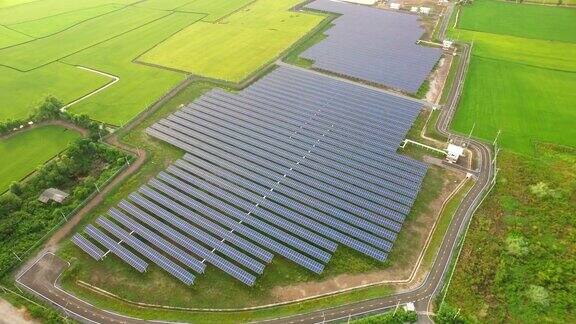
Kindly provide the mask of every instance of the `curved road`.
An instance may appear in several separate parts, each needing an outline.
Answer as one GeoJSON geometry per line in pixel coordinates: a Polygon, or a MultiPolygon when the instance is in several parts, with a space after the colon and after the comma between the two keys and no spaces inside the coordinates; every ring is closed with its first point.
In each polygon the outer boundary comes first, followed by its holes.
{"type": "MultiPolygon", "coordinates": [[[[459,207],[448,229],[436,258],[429,273],[422,284],[417,289],[389,296],[322,310],[290,317],[268,320],[267,323],[314,323],[340,320],[371,313],[378,313],[403,303],[414,302],[422,320],[430,320],[427,316],[430,304],[442,287],[444,278],[450,266],[453,256],[457,249],[461,237],[467,228],[476,209],[493,182],[494,173],[491,149],[488,145],[477,141],[462,138],[455,134],[450,133],[448,129],[458,102],[469,60],[470,47],[463,45],[462,59],[458,68],[456,81],[452,87],[447,106],[443,109],[436,127],[443,134],[462,141],[469,141],[469,148],[475,151],[478,159],[477,181],[459,207]]],[[[98,323],[142,323],[143,321],[103,310],[73,296],[59,288],[56,284],[61,273],[67,267],[67,263],[50,253],[46,253],[38,261],[22,272],[16,282],[27,290],[45,299],[58,308],[62,309],[67,316],[71,316],[83,322],[98,323]]]]}

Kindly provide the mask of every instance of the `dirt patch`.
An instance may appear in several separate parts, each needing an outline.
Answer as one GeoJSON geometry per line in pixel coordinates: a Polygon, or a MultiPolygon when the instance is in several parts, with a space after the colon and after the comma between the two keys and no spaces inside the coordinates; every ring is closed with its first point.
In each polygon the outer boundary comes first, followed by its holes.
{"type": "MultiPolygon", "coordinates": [[[[272,292],[276,302],[284,302],[332,293],[345,289],[387,281],[400,282],[409,279],[417,263],[432,228],[438,217],[444,202],[457,187],[465,177],[463,173],[447,170],[444,176],[442,192],[428,205],[428,211],[408,220],[402,230],[406,236],[410,238],[410,242],[403,242],[411,245],[405,260],[395,262],[387,269],[367,273],[355,274],[343,274],[322,281],[275,287],[272,292]]],[[[421,280],[413,280],[407,284],[400,284],[399,288],[405,289],[415,287],[421,280]]],[[[425,271],[419,271],[415,279],[423,278],[425,271]]]]}
{"type": "Polygon", "coordinates": [[[424,99],[429,102],[438,103],[442,95],[446,80],[448,76],[453,58],[452,55],[444,55],[438,62],[437,67],[433,73],[430,77],[430,87],[424,99]]]}
{"type": "Polygon", "coordinates": [[[13,306],[9,303],[3,299],[0,299],[0,314],[2,315],[0,318],[0,323],[5,324],[35,324],[40,322],[32,319],[30,315],[24,308],[19,309],[13,306]]]}

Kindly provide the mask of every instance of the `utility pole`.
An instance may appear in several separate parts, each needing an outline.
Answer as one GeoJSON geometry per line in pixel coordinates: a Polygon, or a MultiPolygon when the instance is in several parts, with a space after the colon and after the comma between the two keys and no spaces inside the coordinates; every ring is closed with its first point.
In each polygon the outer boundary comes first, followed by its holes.
{"type": "Polygon", "coordinates": [[[130,163],[127,157],[128,156],[125,156],[125,160],[128,166],[130,166],[130,163]]]}
{"type": "Polygon", "coordinates": [[[22,260],[13,250],[12,252],[17,259],[21,262],[22,262],[22,260]]]}
{"type": "Polygon", "coordinates": [[[495,146],[498,139],[500,135],[501,131],[501,129],[499,129],[497,134],[493,142],[494,147],[495,146]]]}
{"type": "Polygon", "coordinates": [[[65,221],[66,222],[67,222],[67,218],[66,217],[62,211],[60,211],[61,214],[65,221]]]}
{"type": "Polygon", "coordinates": [[[96,189],[99,194],[100,192],[100,190],[97,184],[96,183],[94,184],[96,189]]]}

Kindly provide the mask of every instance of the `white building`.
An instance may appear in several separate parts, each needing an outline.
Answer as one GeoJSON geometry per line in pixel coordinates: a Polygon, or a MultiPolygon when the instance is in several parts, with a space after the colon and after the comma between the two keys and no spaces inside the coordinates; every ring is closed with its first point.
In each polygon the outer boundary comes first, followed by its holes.
{"type": "Polygon", "coordinates": [[[414,6],[412,6],[410,10],[410,12],[412,12],[417,13],[419,9],[418,7],[414,6]]]}
{"type": "Polygon", "coordinates": [[[346,2],[361,4],[368,5],[373,5],[378,1],[376,0],[343,0],[346,2]]]}
{"type": "Polygon", "coordinates": [[[449,40],[443,40],[443,44],[442,42],[443,48],[445,50],[447,50],[451,48],[453,44],[453,41],[449,40]]]}
{"type": "Polygon", "coordinates": [[[448,144],[447,150],[447,154],[446,158],[449,163],[456,163],[461,155],[462,156],[463,156],[464,150],[464,148],[460,146],[453,144],[448,144]]]}
{"type": "Polygon", "coordinates": [[[429,7],[420,7],[419,10],[420,13],[428,15],[429,13],[430,15],[431,9],[430,7],[429,7]]]}
{"type": "Polygon", "coordinates": [[[399,3],[390,3],[390,8],[395,10],[399,10],[401,8],[401,4],[399,3]]]}

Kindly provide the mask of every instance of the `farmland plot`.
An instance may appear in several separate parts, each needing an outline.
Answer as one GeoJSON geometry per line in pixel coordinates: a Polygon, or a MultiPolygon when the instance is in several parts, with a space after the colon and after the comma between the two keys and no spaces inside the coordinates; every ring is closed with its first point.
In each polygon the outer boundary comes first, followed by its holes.
{"type": "Polygon", "coordinates": [[[234,82],[240,82],[255,71],[272,61],[295,42],[316,26],[322,20],[323,16],[290,12],[288,10],[301,1],[298,0],[259,0],[226,18],[222,21],[216,24],[201,22],[194,24],[167,40],[139,58],[143,62],[184,71],[211,78],[234,82]]]}
{"type": "Polygon", "coordinates": [[[69,143],[80,137],[79,133],[57,126],[45,126],[21,133],[0,141],[0,156],[2,156],[2,166],[0,169],[0,192],[4,192],[13,181],[18,181],[34,170],[37,166],[41,165],[66,148],[69,143]]]}

